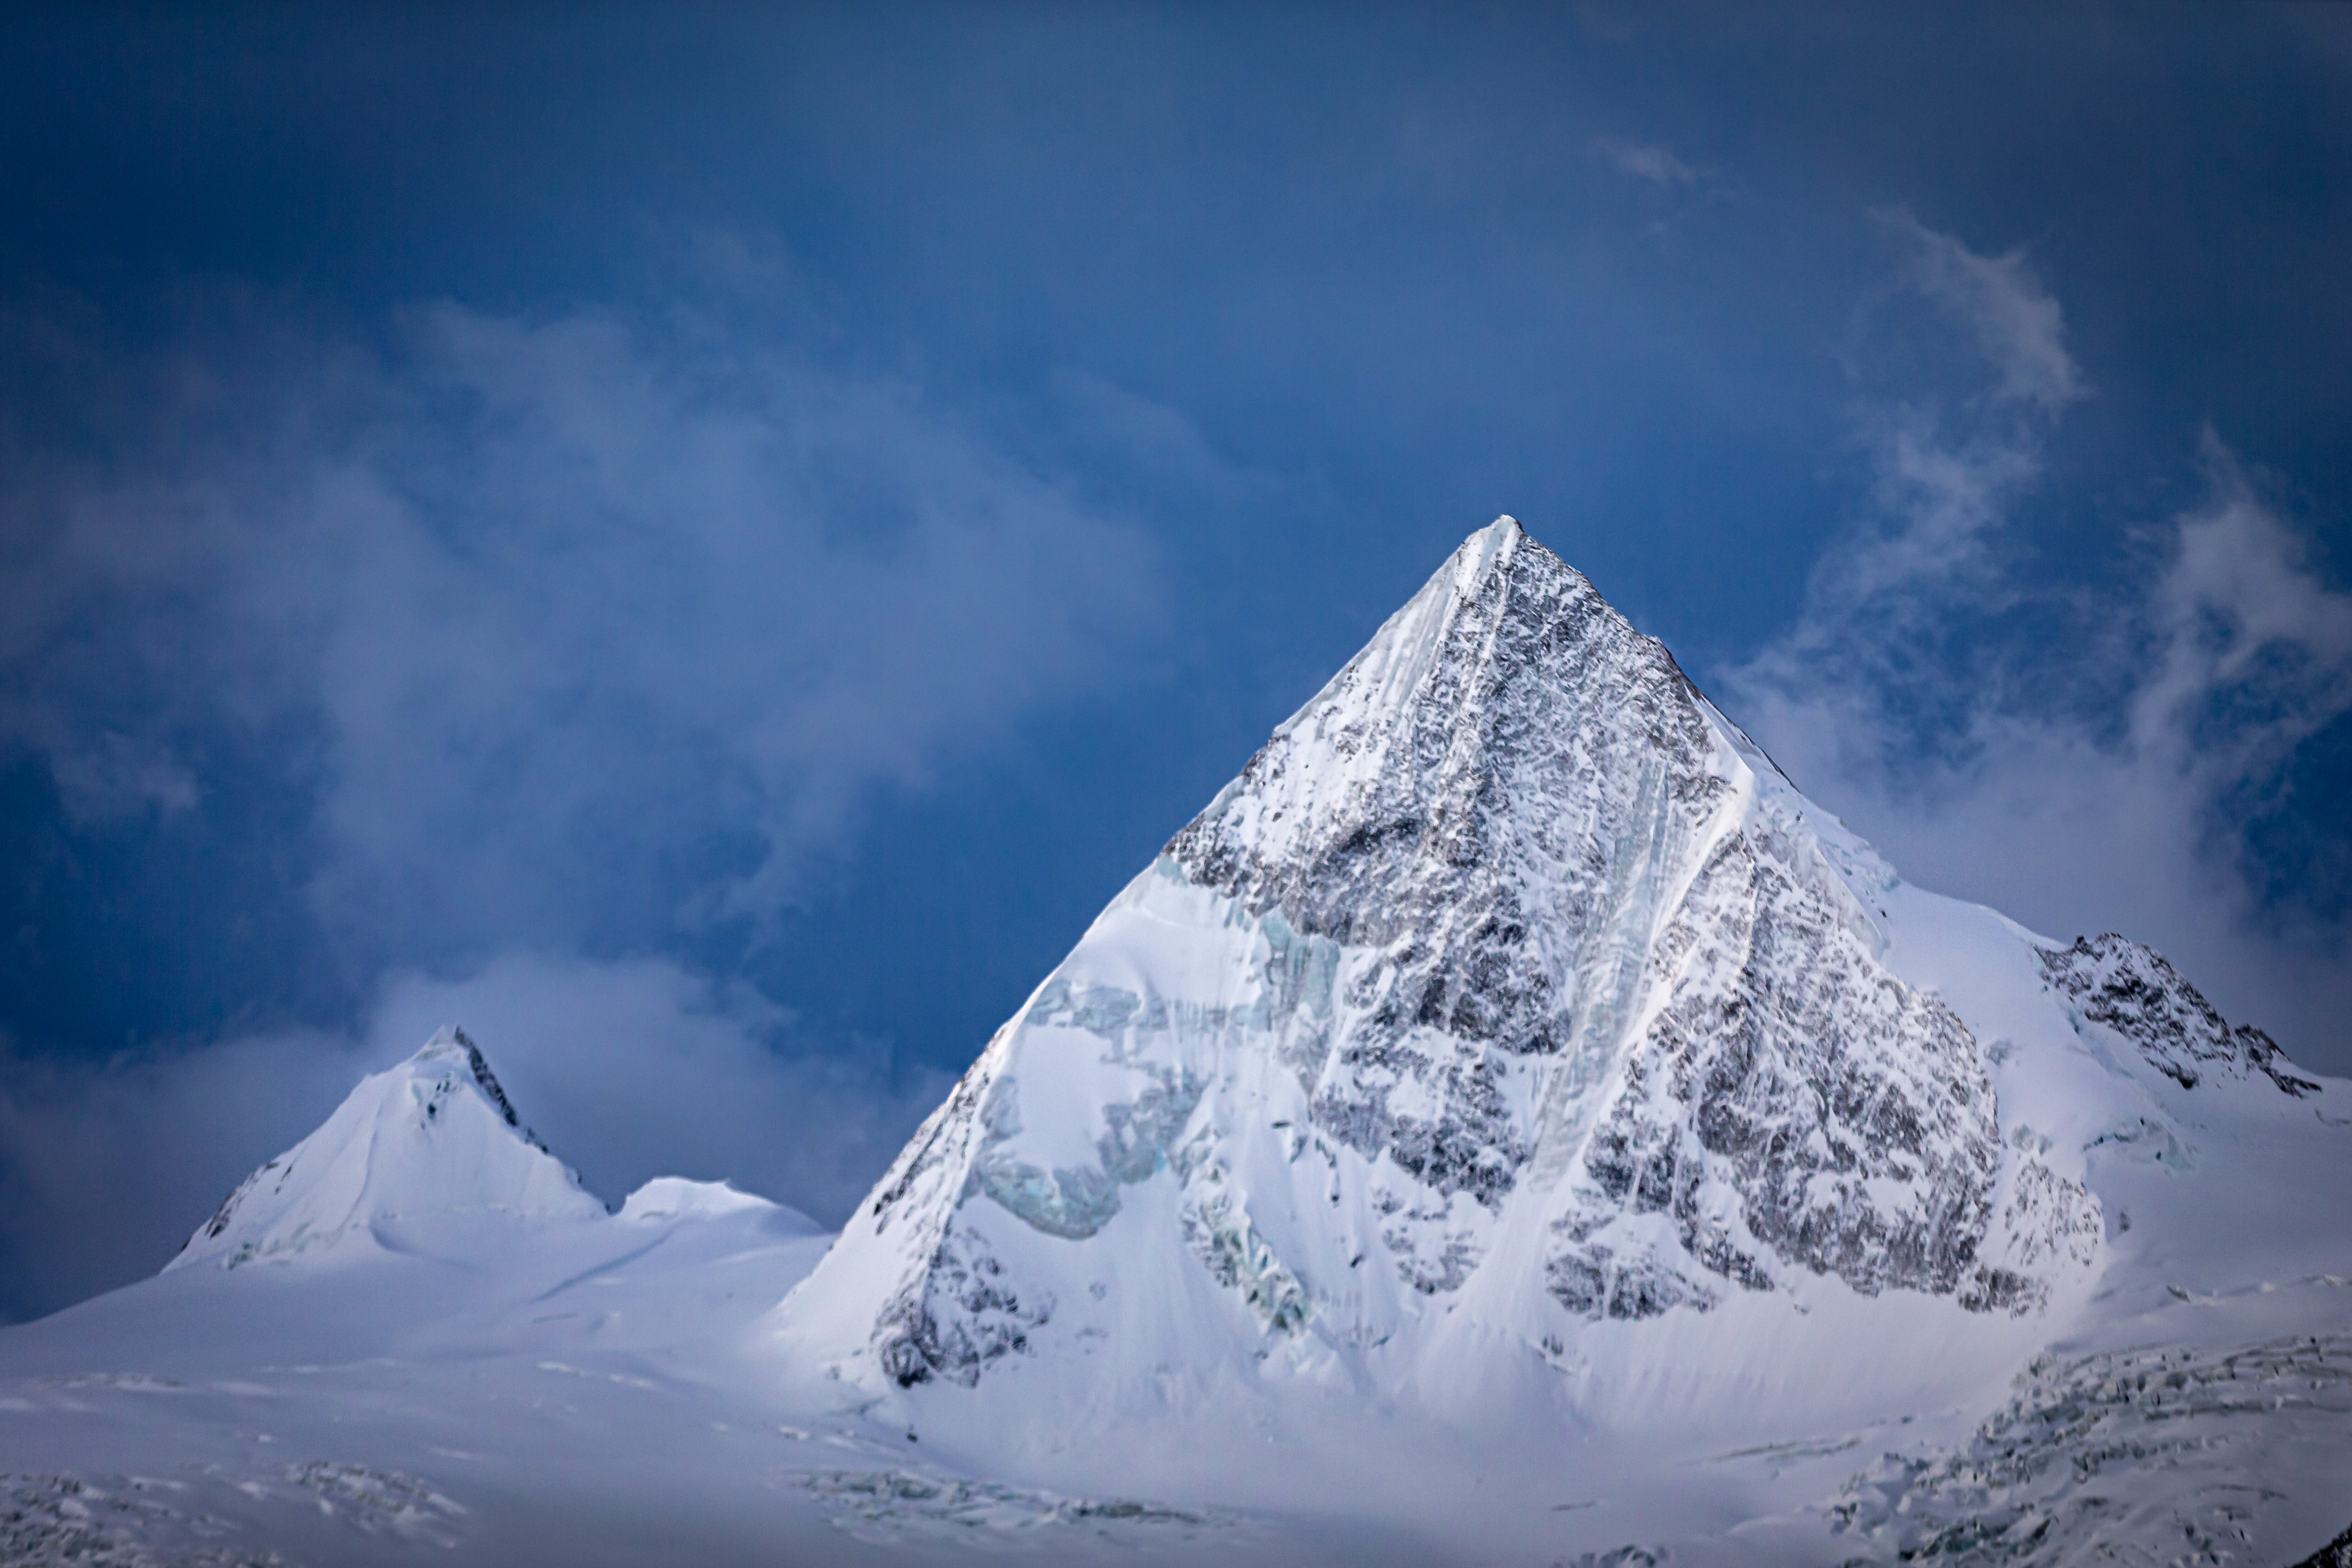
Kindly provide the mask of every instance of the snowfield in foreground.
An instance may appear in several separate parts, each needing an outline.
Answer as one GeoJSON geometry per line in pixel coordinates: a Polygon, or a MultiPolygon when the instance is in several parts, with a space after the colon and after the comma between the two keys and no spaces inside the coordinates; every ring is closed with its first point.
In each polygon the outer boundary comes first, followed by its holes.
{"type": "Polygon", "coordinates": [[[2047,940],[1989,910],[1916,889],[1795,786],[1584,580],[1505,520],[1477,533],[1109,907],[994,1039],[835,1238],[793,1212],[714,1184],[656,1181],[610,1215],[529,1131],[473,1042],[446,1031],[247,1180],[160,1277],[0,1336],[0,1563],[887,1563],[938,1560],[1389,1563],[2300,1563],[2352,1524],[2352,1091],[2220,1017],[2161,957],[2120,937],[2047,940]]]}

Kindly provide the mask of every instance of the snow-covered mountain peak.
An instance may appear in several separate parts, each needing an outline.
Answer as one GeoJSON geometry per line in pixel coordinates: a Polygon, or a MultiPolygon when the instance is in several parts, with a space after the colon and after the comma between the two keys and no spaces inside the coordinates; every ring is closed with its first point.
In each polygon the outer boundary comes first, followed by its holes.
{"type": "Polygon", "coordinates": [[[478,1048],[454,1028],[360,1087],[314,1134],[255,1173],[180,1259],[251,1269],[182,1271],[0,1335],[0,1490],[29,1561],[562,1562],[962,1561],[976,1549],[1030,1563],[1730,1564],[2338,1562],[2352,1469],[2344,1438],[2352,1081],[2301,1073],[2261,1031],[2231,1023],[2155,952],[2114,933],[2066,942],[1912,886],[1802,794],[1584,580],[1506,519],[1475,534],[1114,901],[994,1037],[827,1250],[814,1221],[719,1182],[656,1178],[608,1217],[532,1140],[478,1048]]]}
{"type": "Polygon", "coordinates": [[[784,1340],[857,1383],[977,1384],[992,1367],[1087,1354],[1098,1378],[1150,1384],[1166,1365],[1284,1366],[1387,1388],[1524,1384],[1528,1363],[1573,1381],[1601,1326],[1727,1310],[1790,1314],[1901,1292],[1963,1318],[2029,1317],[2082,1294],[2098,1257],[2100,1207],[2074,1175],[2003,1141],[1985,1052],[1952,1006],[1887,966],[1889,868],[1799,791],[1580,574],[1505,518],[1475,534],[1106,910],[923,1128],[778,1318],[784,1340]]]}
{"type": "Polygon", "coordinates": [[[252,1262],[385,1247],[411,1249],[423,1233],[457,1216],[507,1216],[545,1220],[601,1216],[604,1209],[525,1127],[479,1048],[458,1028],[439,1030],[413,1058],[363,1080],[315,1131],[250,1174],[166,1268],[172,1269],[204,1262],[232,1269],[252,1262]]]}
{"type": "Polygon", "coordinates": [[[446,1025],[437,1029],[411,1059],[412,1065],[445,1061],[463,1061],[476,1086],[502,1116],[507,1125],[519,1131],[527,1141],[542,1149],[546,1146],[522,1122],[478,1047],[457,1025],[446,1025]]]}

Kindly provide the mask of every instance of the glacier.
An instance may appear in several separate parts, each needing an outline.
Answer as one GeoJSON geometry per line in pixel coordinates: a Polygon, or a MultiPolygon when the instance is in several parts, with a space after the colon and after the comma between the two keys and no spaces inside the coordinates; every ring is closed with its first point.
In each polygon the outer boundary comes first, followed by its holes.
{"type": "Polygon", "coordinates": [[[2352,1084],[2304,1071],[2257,1029],[2230,1024],[2162,956],[2114,932],[2060,941],[1916,887],[1816,804],[1580,574],[1506,518],[1477,532],[1127,886],[996,1034],[838,1233],[724,1184],[657,1179],[609,1213],[526,1127],[477,1045],[454,1028],[365,1083],[308,1140],[258,1169],[159,1277],[0,1336],[0,1561],[629,1563],[1029,1561],[1548,1563],[2316,1563],[2352,1514],[2352,1084]]]}

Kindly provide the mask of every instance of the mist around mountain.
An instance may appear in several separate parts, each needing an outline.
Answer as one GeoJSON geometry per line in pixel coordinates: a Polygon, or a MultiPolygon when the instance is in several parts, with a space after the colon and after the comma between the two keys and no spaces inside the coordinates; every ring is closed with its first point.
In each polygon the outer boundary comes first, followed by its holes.
{"type": "Polygon", "coordinates": [[[454,1028],[359,1088],[315,1133],[252,1173],[161,1276],[0,1335],[0,1562],[205,1563],[1070,1561],[1385,1563],[2300,1563],[2352,1522],[2352,1084],[2305,1071],[2126,934],[2055,939],[1916,887],[1817,805],[1582,578],[1507,518],[1478,532],[1124,889],[993,1038],[839,1233],[725,1184],[658,1179],[609,1212],[532,1133],[478,1044],[454,1028]]]}

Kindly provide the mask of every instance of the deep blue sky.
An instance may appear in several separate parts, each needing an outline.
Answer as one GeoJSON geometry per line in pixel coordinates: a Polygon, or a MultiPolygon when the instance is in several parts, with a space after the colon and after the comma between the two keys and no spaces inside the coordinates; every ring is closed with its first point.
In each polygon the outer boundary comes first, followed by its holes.
{"type": "Polygon", "coordinates": [[[2339,6],[1661,8],[1484,8],[232,9],[11,12],[0,73],[0,1317],[40,1311],[157,1266],[234,1178],[307,1130],[354,1079],[453,1016],[478,1035],[546,1135],[608,1198],[659,1170],[728,1175],[835,1219],[1095,911],[1472,529],[1507,510],[1570,560],[1916,881],[1990,901],[2053,935],[2115,927],[2162,947],[2222,1005],[2319,1069],[2352,1073],[2352,13],[2339,6]]]}

